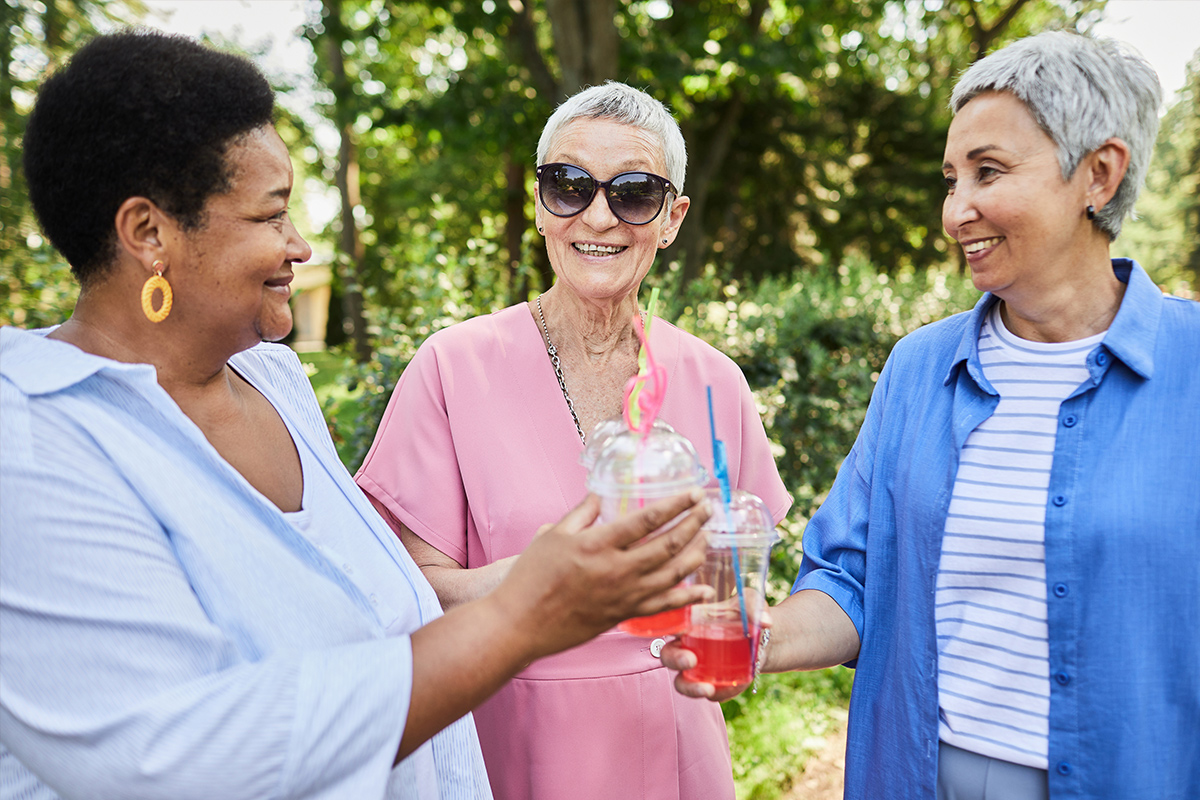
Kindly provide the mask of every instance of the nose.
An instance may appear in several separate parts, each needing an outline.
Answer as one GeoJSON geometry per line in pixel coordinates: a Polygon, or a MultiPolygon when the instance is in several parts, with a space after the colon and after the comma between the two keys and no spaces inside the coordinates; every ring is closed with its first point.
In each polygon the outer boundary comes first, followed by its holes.
{"type": "Polygon", "coordinates": [[[943,204],[942,222],[946,233],[953,238],[958,238],[958,232],[962,226],[979,219],[979,213],[971,193],[961,185],[952,193],[947,195],[943,204]]]}
{"type": "Polygon", "coordinates": [[[607,190],[599,187],[588,206],[582,213],[584,220],[594,230],[601,231],[609,229],[619,224],[620,220],[614,215],[608,203],[607,190]]]}
{"type": "Polygon", "coordinates": [[[287,244],[287,257],[290,262],[299,263],[307,261],[312,255],[312,249],[305,239],[301,236],[289,216],[287,222],[289,233],[287,244]]]}

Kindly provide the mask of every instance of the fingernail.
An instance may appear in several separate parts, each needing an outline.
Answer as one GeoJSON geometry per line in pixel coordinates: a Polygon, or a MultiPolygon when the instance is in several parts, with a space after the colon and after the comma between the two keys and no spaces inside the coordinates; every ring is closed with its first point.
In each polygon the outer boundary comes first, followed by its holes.
{"type": "Polygon", "coordinates": [[[705,492],[699,488],[692,488],[689,493],[689,497],[694,504],[698,504],[707,497],[705,492]]]}

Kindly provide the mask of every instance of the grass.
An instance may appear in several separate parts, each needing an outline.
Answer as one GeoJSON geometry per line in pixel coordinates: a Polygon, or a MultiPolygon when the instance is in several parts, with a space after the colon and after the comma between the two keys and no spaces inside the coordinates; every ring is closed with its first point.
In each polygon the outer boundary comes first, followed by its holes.
{"type": "Polygon", "coordinates": [[[724,705],[733,763],[733,771],[738,800],[775,800],[787,792],[802,772],[808,759],[824,746],[825,740],[848,707],[853,672],[841,666],[820,671],[759,676],[757,694],[745,693],[724,705]]]}

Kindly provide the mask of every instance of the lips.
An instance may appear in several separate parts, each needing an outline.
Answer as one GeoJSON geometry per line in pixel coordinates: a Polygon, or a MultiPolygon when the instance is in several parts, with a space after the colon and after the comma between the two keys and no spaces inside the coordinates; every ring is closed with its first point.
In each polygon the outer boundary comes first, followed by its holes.
{"type": "Polygon", "coordinates": [[[595,244],[577,242],[572,245],[576,251],[584,255],[601,257],[617,254],[627,249],[627,246],[595,244]]]}
{"type": "Polygon", "coordinates": [[[999,244],[1003,239],[1003,237],[993,237],[991,238],[978,240],[961,244],[967,256],[971,256],[980,254],[999,244]]]}
{"type": "Polygon", "coordinates": [[[264,285],[273,290],[278,292],[290,294],[290,285],[294,278],[294,274],[289,272],[284,275],[274,277],[264,282],[264,285]]]}

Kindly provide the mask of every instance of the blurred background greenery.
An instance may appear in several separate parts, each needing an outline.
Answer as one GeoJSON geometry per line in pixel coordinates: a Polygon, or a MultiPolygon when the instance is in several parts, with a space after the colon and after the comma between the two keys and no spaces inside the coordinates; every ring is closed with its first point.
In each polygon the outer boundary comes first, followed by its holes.
{"type": "MultiPolygon", "coordinates": [[[[689,150],[689,219],[646,283],[664,289],[661,315],[713,343],[740,363],[758,399],[785,481],[796,501],[772,561],[772,600],[784,598],[799,565],[803,527],[826,493],[857,431],[877,375],[895,340],[917,326],[971,307],[976,299],[959,254],[941,233],[941,164],[952,78],[978,57],[1015,38],[1052,27],[1088,31],[1105,15],[1105,0],[590,0],[464,0],[453,2],[310,0],[303,36],[312,51],[304,87],[281,77],[280,127],[298,169],[293,215],[332,274],[324,350],[302,353],[343,460],[352,471],[361,461],[397,377],[426,335],[449,324],[529,298],[549,285],[553,275],[532,223],[534,150],[541,125],[558,102],[581,87],[613,78],[644,88],[670,105],[681,122],[689,150]]],[[[21,136],[39,81],[93,32],[148,19],[141,0],[0,0],[0,323],[36,328],[68,317],[76,291],[66,266],[39,232],[27,201],[20,166],[21,136]]],[[[1137,258],[1165,290],[1194,297],[1200,274],[1200,58],[1192,58],[1185,87],[1167,109],[1137,220],[1128,224],[1113,253],[1137,258]]],[[[848,701],[852,672],[839,668],[809,675],[764,676],[757,691],[725,704],[741,798],[775,798],[786,792],[848,701]]]]}

